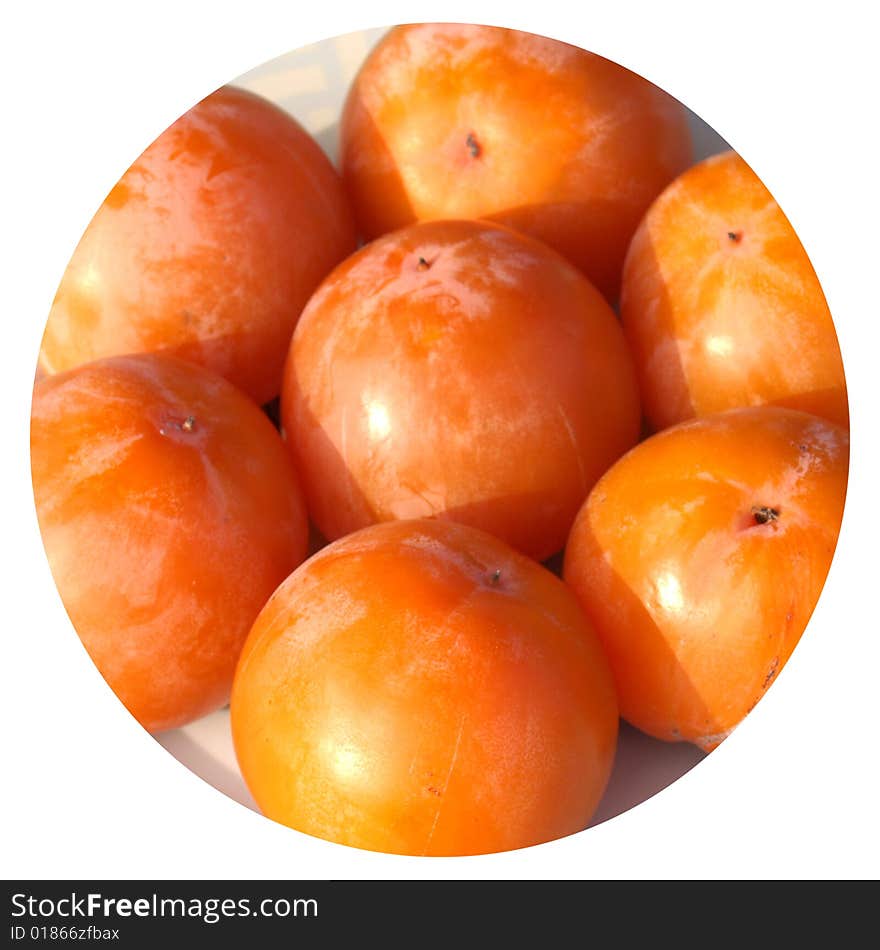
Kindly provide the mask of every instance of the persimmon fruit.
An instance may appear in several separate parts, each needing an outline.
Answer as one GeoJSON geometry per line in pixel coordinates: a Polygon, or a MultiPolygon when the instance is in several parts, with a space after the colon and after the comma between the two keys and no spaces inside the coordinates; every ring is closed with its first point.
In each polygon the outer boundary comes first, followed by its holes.
{"type": "Polygon", "coordinates": [[[484,222],[424,222],[374,240],[336,268],[311,298],[293,335],[281,398],[282,426],[303,482],[311,516],[323,534],[331,540],[375,522],[420,517],[451,519],[489,531],[529,555],[542,560],[562,548],[575,515],[594,482],[611,463],[638,440],[640,416],[635,377],[621,329],[609,305],[584,276],[552,249],[512,230],[484,222]]]}
{"type": "Polygon", "coordinates": [[[345,104],[340,128],[342,173],[361,229],[368,239],[423,219],[486,218],[517,228],[553,246],[580,268],[611,301],[616,299],[626,246],[646,208],[662,189],[691,163],[691,144],[685,110],[677,101],[638,75],[598,55],[549,38],[497,27],[459,24],[420,24],[395,27],[375,47],[354,81],[345,104]]]}
{"type": "Polygon", "coordinates": [[[296,570],[278,589],[259,616],[241,653],[231,700],[232,732],[241,773],[264,815],[313,836],[364,849],[414,855],[459,855],[495,852],[524,847],[577,832],[587,825],[606,786],[614,756],[618,724],[616,698],[607,660],[574,595],[555,575],[486,533],[461,525],[428,519],[375,525],[329,545],[296,570]]]}
{"type": "Polygon", "coordinates": [[[222,377],[163,354],[139,354],[102,360],[41,379],[34,389],[31,431],[32,474],[39,525],[56,585],[75,629],[100,672],[129,711],[152,733],[176,728],[226,703],[238,654],[253,621],[273,590],[305,558],[307,537],[307,517],[297,478],[280,436],[257,406],[222,377]]]}
{"type": "Polygon", "coordinates": [[[212,93],[179,118],[144,151],[110,192],[85,231],[64,274],[51,309],[39,358],[46,372],[62,371],[98,358],[132,352],[165,352],[196,362],[225,376],[261,404],[279,393],[282,368],[293,327],[310,294],[331,268],[355,248],[354,222],[337,173],[316,142],[291,116],[264,98],[229,85],[212,93]]]}
{"type": "Polygon", "coordinates": [[[626,258],[620,304],[622,322],[636,362],[645,415],[656,430],[686,419],[737,407],[770,404],[808,411],[848,428],[848,403],[842,360],[830,311],[811,263],[794,230],[766,187],[739,155],[729,151],[700,162],[678,178],[654,202],[636,232],[626,258]]]}
{"type": "Polygon", "coordinates": [[[707,751],[716,747],[759,701],[786,663],[802,635],[826,579],[840,528],[848,470],[847,431],[819,417],[787,408],[757,407],[733,410],[681,423],[649,438],[618,461],[596,485],[575,522],[565,554],[564,579],[574,590],[604,645],[614,673],[623,718],[658,739],[691,741],[707,751]]]}

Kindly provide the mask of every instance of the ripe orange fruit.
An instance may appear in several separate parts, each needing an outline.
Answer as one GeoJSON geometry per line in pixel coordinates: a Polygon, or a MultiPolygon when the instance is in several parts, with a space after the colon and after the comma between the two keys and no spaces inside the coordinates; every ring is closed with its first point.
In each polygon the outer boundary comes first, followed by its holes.
{"type": "Polygon", "coordinates": [[[658,739],[690,741],[710,751],[751,711],[781,670],[801,636],[825,582],[840,527],[847,479],[848,441],[846,431],[819,418],[795,410],[761,407],[735,410],[680,424],[646,440],[616,463],[597,484],[576,520],[565,555],[564,578],[575,592],[606,648],[615,675],[622,717],[658,739]]]}
{"type": "Polygon", "coordinates": [[[421,223],[374,241],[341,264],[323,283],[305,310],[292,340],[281,400],[282,424],[302,477],[311,517],[329,540],[376,522],[431,516],[463,522],[486,530],[539,560],[562,548],[576,513],[594,482],[639,437],[640,415],[635,378],[621,330],[607,302],[579,272],[553,250],[511,230],[486,223],[461,221],[421,223]]]}
{"type": "Polygon", "coordinates": [[[279,393],[283,362],[296,320],[312,291],[333,266],[355,248],[354,224],[338,175],[316,142],[288,114],[260,97],[240,89],[225,86],[198,103],[152,143],[114,187],[87,228],[65,272],[51,310],[42,345],[41,364],[49,372],[63,371],[97,358],[131,352],[162,351],[193,361],[225,376],[262,404],[279,393]]]}
{"type": "Polygon", "coordinates": [[[843,365],[831,316],[814,270],[791,225],[761,181],[739,156],[729,151],[694,166],[669,186],[651,207],[637,231],[626,258],[621,299],[621,319],[637,364],[645,415],[657,430],[688,418],[737,407],[765,404],[785,406],[814,413],[847,428],[848,410],[843,365]]]}
{"type": "Polygon", "coordinates": [[[617,298],[622,263],[628,242],[651,200],[692,161],[690,140],[684,108],[660,89],[623,67],[577,47],[535,35],[495,27],[453,24],[422,24],[396,27],[377,45],[358,74],[347,98],[341,122],[341,160],[343,175],[361,228],[368,239],[423,219],[486,218],[517,228],[553,246],[584,272],[611,301],[617,298]]]}
{"type": "Polygon", "coordinates": [[[483,532],[447,522],[420,520],[374,526],[335,542],[311,558],[278,589],[259,616],[242,653],[233,688],[231,717],[236,753],[245,780],[264,815],[306,833],[357,848],[414,855],[463,855],[516,849],[573,833],[586,827],[609,778],[619,725],[613,684],[604,655],[574,596],[555,575],[483,532]]]}
{"type": "Polygon", "coordinates": [[[297,480],[280,437],[263,413],[227,381],[198,367],[156,353],[104,359],[39,381],[34,390],[31,435],[33,485],[39,522],[49,562],[65,608],[87,651],[114,692],[146,729],[153,732],[175,728],[226,703],[238,654],[253,621],[272,591],[306,555],[307,519],[297,480]]]}

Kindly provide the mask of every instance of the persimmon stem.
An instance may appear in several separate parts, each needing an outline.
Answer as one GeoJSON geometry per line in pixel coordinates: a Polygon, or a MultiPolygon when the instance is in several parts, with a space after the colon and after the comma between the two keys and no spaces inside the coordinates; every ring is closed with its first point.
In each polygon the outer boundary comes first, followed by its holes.
{"type": "Polygon", "coordinates": [[[765,524],[777,520],[780,514],[779,510],[775,508],[767,506],[756,506],[752,508],[752,513],[757,524],[765,524]]]}
{"type": "Polygon", "coordinates": [[[481,153],[481,148],[473,132],[469,132],[465,142],[473,158],[478,158],[481,153]]]}
{"type": "MultiPolygon", "coordinates": [[[[169,420],[167,424],[169,427],[188,433],[194,431],[196,424],[196,418],[191,415],[186,417],[183,421],[169,420]]],[[[165,437],[168,433],[168,429],[164,425],[159,427],[159,434],[165,437]]]]}

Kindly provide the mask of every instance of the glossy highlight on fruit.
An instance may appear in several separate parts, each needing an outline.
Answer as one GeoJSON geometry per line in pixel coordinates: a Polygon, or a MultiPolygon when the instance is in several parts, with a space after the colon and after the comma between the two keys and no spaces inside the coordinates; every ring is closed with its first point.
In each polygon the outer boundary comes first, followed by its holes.
{"type": "Polygon", "coordinates": [[[649,438],[622,458],[597,484],[575,522],[565,554],[564,579],[573,589],[602,640],[614,672],[623,718],[658,739],[691,741],[707,751],[717,746],[757,703],[781,671],[803,633],[824,584],[840,529],[848,471],[848,437],[846,431],[820,418],[787,408],[761,407],[729,411],[680,424],[649,438]]]}
{"type": "Polygon", "coordinates": [[[340,126],[342,172],[361,230],[368,239],[424,219],[485,218],[514,227],[553,246],[581,269],[612,302],[618,297],[621,267],[628,243],[649,203],[691,162],[691,144],[685,111],[679,103],[645,79],[602,57],[550,38],[496,27],[446,23],[399,26],[389,32],[368,57],[348,94],[340,126]]]}
{"type": "Polygon", "coordinates": [[[133,716],[151,733],[174,728],[221,707],[228,699],[236,660],[249,628],[271,592],[306,556],[307,520],[298,482],[281,438],[261,411],[223,378],[177,359],[155,353],[104,359],[40,380],[34,389],[31,430],[32,475],[39,524],[53,576],[74,628],[102,675],[133,716]]]}
{"type": "Polygon", "coordinates": [[[355,248],[354,224],[338,174],[313,138],[287,113],[259,96],[235,87],[223,87],[202,100],[164,131],[129,168],[104,201],[85,232],[65,272],[52,307],[42,344],[40,363],[47,372],[60,372],[101,357],[134,352],[165,352],[195,362],[223,375],[261,404],[279,393],[282,367],[293,328],[310,294],[331,268],[355,248]]]}
{"type": "Polygon", "coordinates": [[[424,517],[448,519],[482,528],[539,560],[561,549],[577,511],[599,475],[638,439],[640,415],[635,378],[620,326],[607,302],[573,266],[551,249],[509,229],[483,222],[425,222],[375,240],[337,267],[311,299],[293,336],[281,400],[283,430],[303,480],[311,517],[329,540],[376,522],[424,517]]]}
{"type": "Polygon", "coordinates": [[[412,855],[466,855],[521,848],[574,833],[587,826],[608,781],[616,744],[618,719],[612,678],[602,650],[574,596],[555,575],[481,531],[447,522],[421,520],[373,526],[329,545],[299,568],[275,593],[258,618],[244,648],[235,678],[231,706],[233,737],[242,774],[264,815],[300,831],[357,848],[412,855]]]}
{"type": "Polygon", "coordinates": [[[673,182],[652,205],[633,239],[625,262],[620,316],[636,362],[645,414],[656,430],[686,419],[738,407],[768,404],[804,410],[848,428],[847,393],[841,356],[831,315],[814,270],[794,230],[765,186],[736,152],[726,152],[699,163],[673,182]]]}

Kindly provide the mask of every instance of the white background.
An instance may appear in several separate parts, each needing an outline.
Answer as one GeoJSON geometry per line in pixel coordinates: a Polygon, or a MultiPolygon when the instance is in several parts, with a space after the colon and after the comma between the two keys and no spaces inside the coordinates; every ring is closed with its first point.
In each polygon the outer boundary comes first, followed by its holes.
{"type": "Polygon", "coordinates": [[[880,206],[877,179],[876,69],[868,4],[634,2],[518,5],[485,1],[348,4],[153,2],[149,3],[22,3],[5,13],[0,61],[4,101],[0,213],[3,269],[2,538],[3,617],[0,691],[2,739],[0,874],[5,878],[252,878],[551,877],[601,878],[878,877],[878,697],[880,693],[878,513],[877,384],[880,206]],[[840,335],[852,407],[853,458],[847,508],[840,544],[822,600],[795,655],[753,715],[711,757],[664,792],[614,820],[570,838],[518,853],[465,859],[413,859],[361,852],[312,839],[264,820],[200,781],[142,732],[109,691],[78,643],[54,589],[37,532],[27,463],[29,400],[39,339],[55,288],[78,237],[108,189],[141,150],[178,115],[218,85],[289,49],[344,32],[413,19],[482,21],[532,30],[587,47],[648,76],[706,119],[752,164],[792,220],[822,281],[840,335]]]}

